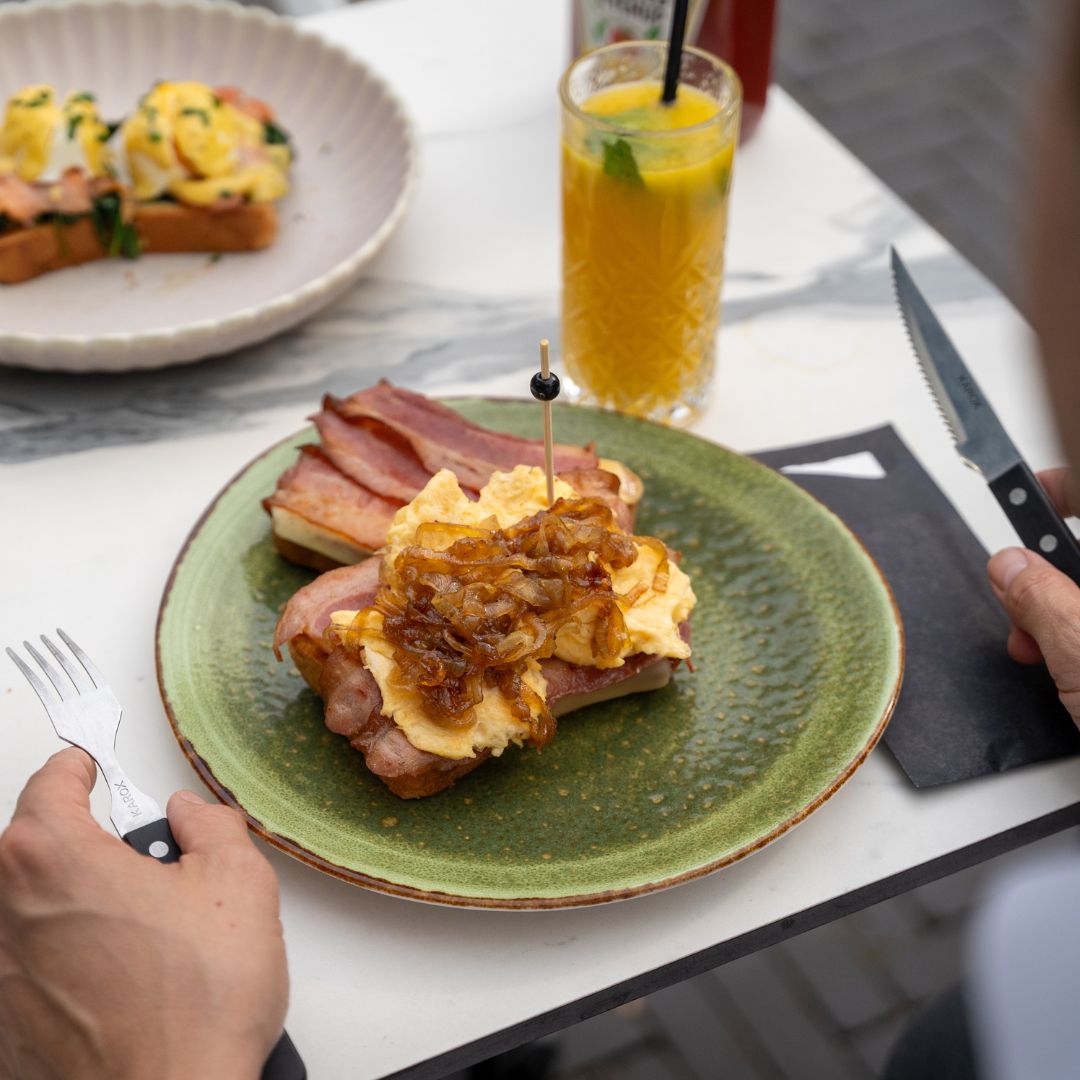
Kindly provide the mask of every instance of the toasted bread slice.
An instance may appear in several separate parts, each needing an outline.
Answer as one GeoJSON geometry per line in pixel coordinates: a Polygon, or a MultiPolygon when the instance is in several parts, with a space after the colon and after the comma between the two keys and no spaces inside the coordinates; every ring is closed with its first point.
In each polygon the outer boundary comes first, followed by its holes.
{"type": "Polygon", "coordinates": [[[165,202],[139,205],[135,211],[135,221],[144,254],[190,252],[219,253],[261,250],[271,245],[277,235],[278,219],[275,205],[269,202],[248,203],[226,210],[215,210],[165,202]]]}
{"type": "MultiPolygon", "coordinates": [[[[260,250],[272,244],[277,234],[278,222],[276,209],[272,203],[252,203],[219,212],[172,203],[153,203],[136,208],[134,219],[143,253],[222,253],[260,250]]],[[[70,223],[55,222],[10,230],[0,234],[0,284],[18,284],[46,273],[107,257],[108,252],[100,240],[92,218],[88,215],[70,223]]]]}
{"type": "Polygon", "coordinates": [[[46,273],[102,258],[107,255],[91,218],[88,216],[69,224],[57,222],[22,228],[15,228],[0,234],[0,284],[18,284],[46,273]]]}

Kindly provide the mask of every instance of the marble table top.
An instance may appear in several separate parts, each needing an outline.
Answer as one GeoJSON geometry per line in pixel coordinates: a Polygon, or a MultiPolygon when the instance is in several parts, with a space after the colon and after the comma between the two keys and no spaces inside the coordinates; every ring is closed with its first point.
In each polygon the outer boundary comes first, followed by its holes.
{"type": "MultiPolygon", "coordinates": [[[[538,337],[558,338],[558,185],[556,81],[568,58],[567,4],[508,5],[492,0],[454,6],[436,0],[370,0],[306,20],[309,27],[352,49],[393,83],[414,115],[422,146],[421,183],[405,222],[357,289],[298,330],[237,355],[161,372],[94,378],[0,369],[0,643],[60,624],[87,645],[127,706],[118,751],[141,786],[162,796],[194,779],[163,717],[154,674],[153,637],[158,600],[173,559],[194,520],[223,484],[251,457],[301,426],[324,391],[352,392],[383,376],[424,391],[525,395],[538,337]]],[[[1080,761],[1062,761],[938,790],[915,792],[881,747],[841,792],[797,829],[757,855],[706,879],[625,903],[564,912],[482,912],[419,905],[353,888],[265,848],[279,875],[292,978],[289,1029],[315,1077],[439,1074],[1075,821],[1080,761]]],[[[988,549],[1016,541],[983,481],[960,464],[918,374],[893,307],[885,251],[895,242],[1033,468],[1059,462],[1028,328],[999,293],[777,88],[762,125],[737,159],[719,361],[713,401],[695,430],[741,451],[751,451],[893,424],[988,549]]],[[[37,703],[12,667],[0,666],[0,723],[7,735],[0,761],[0,824],[7,821],[24,780],[57,745],[37,703]]],[[[95,791],[94,812],[107,823],[107,802],[95,791]]]]}

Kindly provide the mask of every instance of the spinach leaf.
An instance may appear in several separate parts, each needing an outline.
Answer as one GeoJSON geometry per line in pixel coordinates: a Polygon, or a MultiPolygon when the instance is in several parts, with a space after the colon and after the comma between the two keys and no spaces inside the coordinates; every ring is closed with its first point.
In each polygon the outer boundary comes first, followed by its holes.
{"type": "Polygon", "coordinates": [[[268,120],[263,123],[265,143],[272,145],[279,144],[290,145],[291,141],[289,134],[279,125],[274,122],[268,120]]]}
{"type": "Polygon", "coordinates": [[[140,253],[140,243],[138,234],[134,224],[123,220],[121,198],[116,192],[110,192],[95,199],[92,214],[95,230],[109,257],[121,256],[131,259],[137,258],[140,253]]]}

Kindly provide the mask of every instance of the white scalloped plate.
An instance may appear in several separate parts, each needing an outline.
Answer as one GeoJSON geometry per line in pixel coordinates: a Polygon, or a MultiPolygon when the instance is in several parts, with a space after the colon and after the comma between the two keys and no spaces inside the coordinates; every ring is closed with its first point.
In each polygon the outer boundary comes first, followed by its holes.
{"type": "Polygon", "coordinates": [[[362,63],[321,38],[263,10],[224,2],[49,1],[0,6],[0,101],[26,82],[50,82],[60,90],[93,89],[106,117],[119,118],[154,81],[167,77],[236,85],[272,104],[299,151],[291,194],[279,205],[280,231],[274,246],[262,252],[228,255],[215,262],[205,255],[149,255],[135,262],[111,259],[63,270],[17,286],[0,286],[0,363],[72,371],[119,371],[192,361],[261,341],[309,317],[352,283],[400,221],[413,185],[416,158],[411,125],[396,95],[362,63]]]}

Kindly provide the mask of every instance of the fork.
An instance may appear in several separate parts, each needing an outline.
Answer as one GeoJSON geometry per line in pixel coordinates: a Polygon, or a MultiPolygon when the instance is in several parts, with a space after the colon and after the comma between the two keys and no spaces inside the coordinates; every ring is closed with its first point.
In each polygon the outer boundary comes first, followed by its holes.
{"type": "MultiPolygon", "coordinates": [[[[100,671],[87,655],[62,629],[56,632],[70,651],[70,656],[42,634],[41,641],[63,670],[68,680],[29,641],[22,644],[46,678],[42,679],[23,658],[9,646],[6,651],[39,697],[59,738],[81,748],[94,759],[109,786],[111,797],[111,820],[119,836],[136,851],[164,863],[178,862],[182,854],[159,804],[132,783],[114,755],[115,740],[123,709],[100,671]]],[[[262,1080],[304,1080],[307,1071],[287,1032],[283,1032],[261,1073],[262,1080]]]]}

